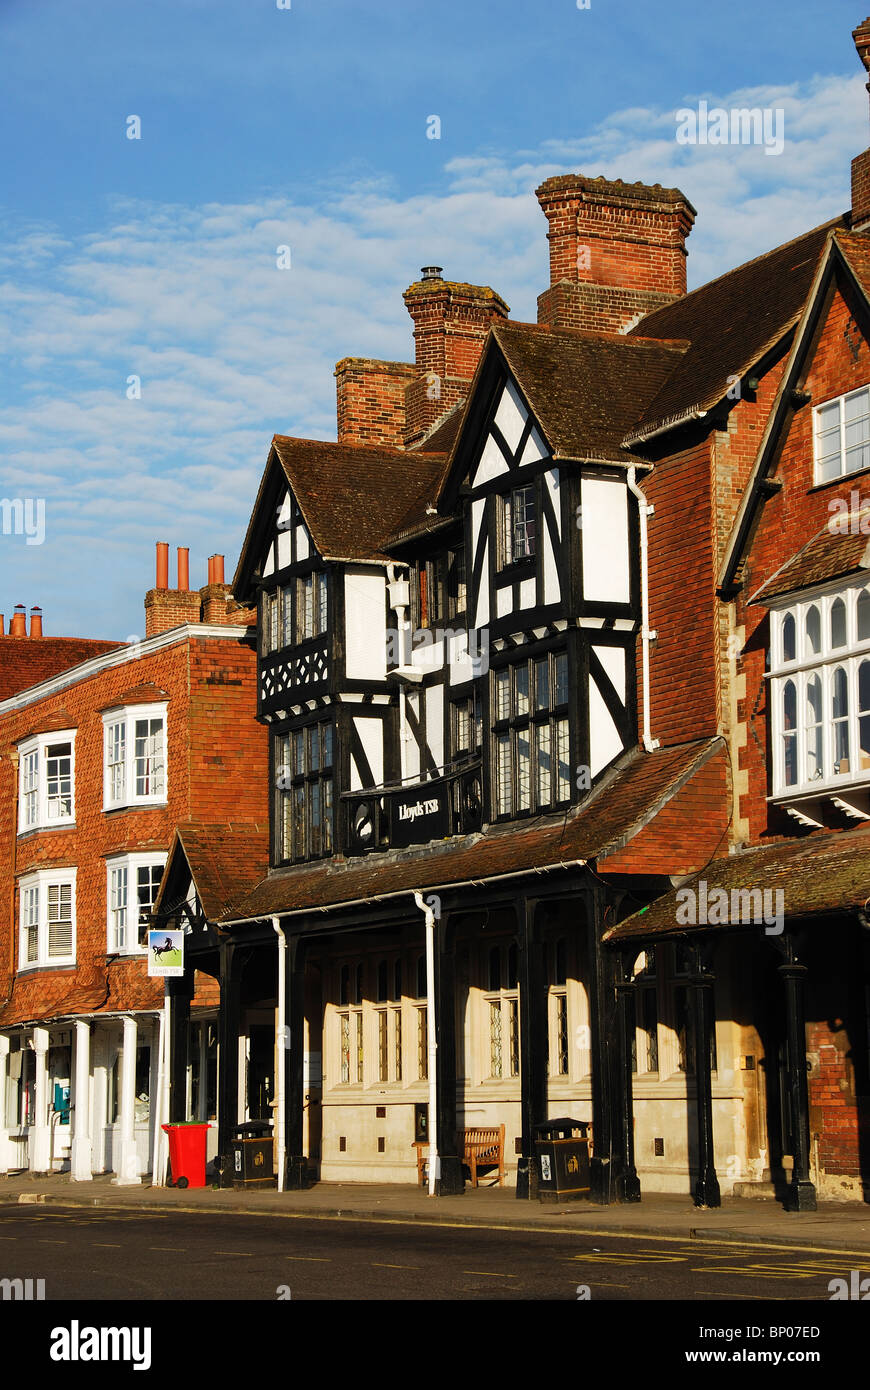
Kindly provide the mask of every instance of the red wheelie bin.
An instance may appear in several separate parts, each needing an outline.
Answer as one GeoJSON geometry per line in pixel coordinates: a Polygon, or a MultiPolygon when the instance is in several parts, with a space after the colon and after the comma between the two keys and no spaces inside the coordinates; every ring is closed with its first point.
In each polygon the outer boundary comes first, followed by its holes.
{"type": "Polygon", "coordinates": [[[170,1174],[167,1185],[181,1188],[202,1188],[206,1186],[206,1137],[210,1124],[202,1122],[181,1122],[161,1125],[167,1134],[169,1143],[170,1174]]]}

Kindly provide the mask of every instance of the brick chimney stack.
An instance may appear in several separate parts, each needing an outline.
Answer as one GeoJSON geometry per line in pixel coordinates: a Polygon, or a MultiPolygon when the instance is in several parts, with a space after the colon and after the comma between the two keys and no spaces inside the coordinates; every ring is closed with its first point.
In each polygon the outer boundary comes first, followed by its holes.
{"type": "Polygon", "coordinates": [[[412,364],[372,359],[347,357],[338,362],[335,369],[337,404],[338,442],[347,444],[382,445],[399,448],[404,447],[405,427],[405,394],[407,386],[417,378],[417,370],[412,364]]]}
{"type": "Polygon", "coordinates": [[[686,293],[686,239],[691,231],[696,211],[680,190],[577,175],[550,177],[535,191],[547,220],[550,257],[550,288],[538,298],[538,322],[555,327],[571,327],[623,333],[645,315],[686,293]]]}
{"type": "MultiPolygon", "coordinates": [[[[866,149],[851,162],[851,230],[864,230],[870,222],[870,149],[866,149]]],[[[870,78],[870,16],[851,34],[860,60],[869,78],[870,78]]],[[[870,79],[866,88],[870,94],[870,79]]]]}
{"type": "Polygon", "coordinates": [[[442,280],[441,266],[423,267],[421,280],[411,285],[402,297],[413,320],[417,378],[406,389],[406,447],[415,444],[437,420],[466,395],[491,324],[509,317],[509,307],[491,287],[442,280]]]}

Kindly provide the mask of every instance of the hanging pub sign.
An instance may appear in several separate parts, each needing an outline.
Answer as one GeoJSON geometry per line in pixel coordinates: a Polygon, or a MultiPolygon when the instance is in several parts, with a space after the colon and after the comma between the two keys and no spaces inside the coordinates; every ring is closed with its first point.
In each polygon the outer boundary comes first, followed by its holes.
{"type": "Polygon", "coordinates": [[[184,973],[184,932],[179,930],[148,930],[148,974],[153,977],[172,978],[182,977],[184,973]]]}
{"type": "Polygon", "coordinates": [[[449,832],[448,801],[448,789],[445,781],[433,781],[417,785],[392,794],[389,799],[390,847],[403,847],[446,837],[449,832]]]}

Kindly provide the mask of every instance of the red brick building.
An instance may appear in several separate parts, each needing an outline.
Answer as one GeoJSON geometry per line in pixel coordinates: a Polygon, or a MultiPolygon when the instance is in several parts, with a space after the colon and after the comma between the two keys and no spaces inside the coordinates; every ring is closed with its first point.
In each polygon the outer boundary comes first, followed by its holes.
{"type": "MultiPolygon", "coordinates": [[[[142,940],[175,827],[205,813],[254,825],[266,815],[266,737],[253,720],[255,659],[247,612],[234,603],[223,580],[222,557],[210,557],[208,585],[189,589],[186,551],[179,551],[179,587],[168,588],[168,547],[159,545],[156,586],[146,596],[146,637],[134,645],[43,637],[39,626],[20,636],[20,619],[0,641],[0,842],[4,847],[0,869],[0,1170],[47,1171],[69,1163],[76,1179],[107,1171],[130,1183],[151,1167],[158,1072],[158,1026],[163,1004],[163,982],[149,977],[142,940]]],[[[197,1114],[214,1107],[216,989],[204,978],[196,981],[194,1062],[190,1078],[197,1114]]]]}
{"type": "MultiPolygon", "coordinates": [[[[534,325],[515,324],[492,288],[448,281],[431,265],[404,296],[414,323],[415,362],[340,361],[336,445],[275,436],[233,585],[238,602],[259,605],[258,715],[271,739],[270,842],[229,883],[203,829],[175,842],[161,910],[194,886],[223,935],[201,958],[221,984],[220,1166],[228,1173],[231,1130],[241,1116],[237,1042],[253,1004],[276,1008],[276,1140],[281,1178],[414,1179],[422,1113],[432,1127],[434,1190],[461,1191],[469,1129],[495,1135],[518,1196],[537,1190],[536,1128],[554,1113],[592,1124],[591,1188],[600,1200],[635,1200],[645,1188],[692,1192],[698,1205],[718,1204],[721,1192],[780,1193],[793,1209],[863,1192],[870,1065],[864,822],[870,820],[870,510],[855,482],[870,468],[869,150],[854,160],[851,210],[687,295],[684,258],[695,211],[682,191],[573,175],[549,179],[536,191],[549,228],[550,276],[534,325]]],[[[862,62],[870,52],[870,20],[854,32],[862,62]]]]}

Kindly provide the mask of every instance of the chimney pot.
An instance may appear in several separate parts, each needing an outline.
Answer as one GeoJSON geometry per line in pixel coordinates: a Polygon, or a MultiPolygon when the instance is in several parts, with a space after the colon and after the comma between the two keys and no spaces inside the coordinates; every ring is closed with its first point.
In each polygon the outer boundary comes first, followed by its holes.
{"type": "Polygon", "coordinates": [[[16,604],[11,620],[9,635],[15,637],[23,637],[27,635],[26,626],[26,607],[22,604],[16,604]]]}
{"type": "Polygon", "coordinates": [[[207,582],[209,586],[215,582],[214,577],[215,570],[214,559],[214,555],[208,556],[208,577],[207,582]]]}
{"type": "Polygon", "coordinates": [[[189,591],[189,548],[185,547],[178,547],[177,552],[177,571],[178,577],[177,586],[180,591],[189,591]]]}
{"type": "Polygon", "coordinates": [[[30,634],[31,638],[38,638],[43,636],[42,623],[42,611],[40,606],[31,607],[30,620],[30,634]]]}
{"type": "Polygon", "coordinates": [[[167,590],[169,586],[169,544],[164,542],[157,542],[156,547],[156,577],[155,588],[159,590],[167,590]]]}
{"type": "Polygon", "coordinates": [[[214,559],[214,577],[213,582],[216,584],[224,584],[224,556],[221,554],[215,554],[214,559]]]}
{"type": "Polygon", "coordinates": [[[3,614],[0,614],[0,636],[5,636],[5,618],[3,614]]]}
{"type": "Polygon", "coordinates": [[[422,267],[421,274],[423,280],[436,279],[441,279],[443,267],[432,265],[422,267]]]}

